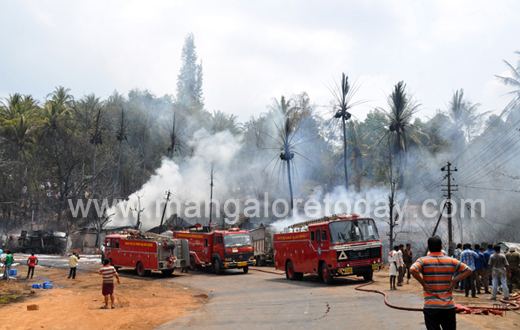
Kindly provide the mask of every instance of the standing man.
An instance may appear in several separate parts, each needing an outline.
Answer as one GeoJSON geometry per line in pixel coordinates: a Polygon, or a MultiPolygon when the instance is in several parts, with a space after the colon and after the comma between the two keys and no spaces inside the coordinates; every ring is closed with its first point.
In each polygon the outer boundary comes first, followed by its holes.
{"type": "Polygon", "coordinates": [[[509,277],[508,278],[508,284],[509,292],[512,293],[513,291],[513,283],[515,283],[520,289],[520,270],[519,266],[520,262],[520,254],[516,251],[515,247],[510,247],[509,252],[505,255],[507,260],[509,264],[509,271],[511,276],[509,277]]]}
{"type": "Polygon", "coordinates": [[[110,260],[106,259],[103,263],[103,267],[100,269],[99,274],[102,275],[103,279],[102,293],[105,301],[105,305],[100,308],[103,309],[108,309],[108,298],[110,295],[111,305],[112,310],[115,308],[113,292],[114,292],[114,288],[113,277],[115,276],[119,285],[120,283],[119,277],[114,267],[110,265],[110,260]]]}
{"type": "Polygon", "coordinates": [[[430,253],[428,256],[419,258],[410,268],[413,277],[423,286],[424,300],[424,307],[423,311],[426,328],[430,330],[440,329],[441,325],[443,330],[456,329],[456,320],[455,307],[452,296],[452,291],[455,283],[469,276],[472,272],[468,266],[461,262],[453,258],[445,256],[441,251],[442,247],[442,242],[440,238],[436,236],[428,239],[428,249],[430,253]],[[460,274],[453,279],[453,274],[457,272],[460,274]]]}
{"type": "Polygon", "coordinates": [[[101,260],[102,264],[104,264],[105,256],[105,249],[106,251],[105,243],[103,243],[100,248],[101,252],[101,260]]]}
{"type": "MultiPolygon", "coordinates": [[[[460,256],[462,252],[462,244],[460,243],[458,243],[455,250],[454,249],[453,258],[454,258],[460,261],[460,256]]],[[[457,282],[455,285],[455,288],[462,290],[463,290],[463,281],[459,282],[461,283],[457,282]]],[[[454,277],[454,278],[459,274],[455,272],[454,277]]]]}
{"type": "Polygon", "coordinates": [[[26,279],[28,279],[30,274],[31,279],[33,278],[35,266],[38,264],[38,259],[33,252],[29,258],[28,257],[27,263],[28,267],[28,271],[26,279]]]}
{"type": "Polygon", "coordinates": [[[389,252],[388,262],[389,264],[390,285],[390,290],[396,290],[396,278],[398,274],[397,260],[397,256],[398,246],[394,246],[394,250],[389,252]]]}
{"type": "Polygon", "coordinates": [[[471,249],[471,244],[467,243],[464,246],[464,250],[461,254],[461,262],[467,265],[472,271],[471,275],[465,279],[464,283],[465,289],[465,297],[468,297],[469,291],[471,287],[471,294],[473,298],[477,298],[476,294],[475,285],[475,276],[476,278],[475,269],[476,269],[475,264],[475,259],[478,259],[478,255],[473,251],[471,249]]]}
{"type": "Polygon", "coordinates": [[[14,262],[14,258],[9,250],[6,251],[4,275],[5,280],[9,281],[10,279],[10,273],[12,265],[14,262]]]}
{"type": "Polygon", "coordinates": [[[410,268],[413,262],[413,254],[411,250],[411,245],[412,244],[408,243],[406,244],[406,248],[403,253],[403,259],[405,266],[405,270],[407,273],[407,284],[409,284],[409,281],[411,276],[410,272],[410,268]]]}
{"type": "Polygon", "coordinates": [[[500,280],[502,283],[503,292],[504,296],[504,300],[509,300],[509,293],[507,285],[507,276],[511,275],[509,271],[508,265],[508,261],[503,253],[501,253],[500,246],[496,245],[494,248],[495,252],[490,258],[489,264],[490,268],[489,272],[493,279],[493,288],[491,300],[496,300],[496,297],[498,289],[498,281],[500,280]]]}
{"type": "Polygon", "coordinates": [[[484,264],[485,260],[484,261],[484,256],[480,251],[480,246],[479,244],[475,244],[475,252],[478,256],[479,257],[475,259],[475,283],[477,291],[477,294],[481,294],[481,290],[480,279],[482,280],[482,284],[484,285],[485,293],[488,295],[489,291],[487,283],[487,278],[485,274],[484,264]]]}
{"type": "Polygon", "coordinates": [[[460,260],[460,256],[462,252],[462,244],[460,243],[458,243],[455,250],[454,249],[453,258],[454,258],[458,260],[460,260]]]}
{"type": "Polygon", "coordinates": [[[76,273],[77,264],[79,259],[76,253],[73,253],[69,259],[70,272],[69,273],[68,279],[70,279],[72,276],[72,279],[75,279],[76,273]]]}
{"type": "Polygon", "coordinates": [[[403,255],[404,245],[402,244],[400,244],[398,248],[399,248],[397,252],[397,258],[398,276],[397,285],[400,286],[404,285],[403,284],[404,270],[404,264],[403,255]]]}
{"type": "MultiPolygon", "coordinates": [[[[489,244],[487,245],[488,249],[484,252],[484,256],[487,267],[486,269],[488,274],[489,274],[489,261],[491,256],[494,252],[493,247],[494,247],[493,244],[489,244]]],[[[489,275],[488,278],[488,285],[492,285],[492,279],[489,275]]]]}
{"type": "Polygon", "coordinates": [[[485,249],[482,245],[480,248],[480,252],[479,256],[482,255],[483,261],[484,271],[485,279],[485,283],[484,285],[485,289],[485,293],[488,294],[490,293],[489,288],[489,280],[488,273],[489,269],[488,260],[486,260],[485,251],[485,249]]]}

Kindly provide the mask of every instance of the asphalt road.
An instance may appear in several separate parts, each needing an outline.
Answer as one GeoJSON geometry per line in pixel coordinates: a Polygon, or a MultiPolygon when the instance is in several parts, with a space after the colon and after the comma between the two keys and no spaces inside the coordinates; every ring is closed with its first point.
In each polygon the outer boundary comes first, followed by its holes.
{"type": "MultiPolygon", "coordinates": [[[[316,276],[306,275],[303,281],[289,281],[284,276],[252,270],[247,275],[238,270],[227,270],[223,275],[217,276],[208,272],[198,271],[187,275],[183,274],[167,280],[207,292],[209,296],[209,302],[201,309],[156,328],[161,330],[170,329],[240,329],[246,328],[255,329],[425,329],[422,312],[403,311],[389,308],[384,303],[382,295],[357,291],[353,289],[362,282],[353,277],[336,278],[335,283],[330,286],[321,283],[316,276]]],[[[390,294],[390,301],[399,305],[421,307],[423,302],[419,295],[401,293],[394,295],[390,294]]],[[[467,324],[458,320],[457,329],[473,329],[467,324]]]]}

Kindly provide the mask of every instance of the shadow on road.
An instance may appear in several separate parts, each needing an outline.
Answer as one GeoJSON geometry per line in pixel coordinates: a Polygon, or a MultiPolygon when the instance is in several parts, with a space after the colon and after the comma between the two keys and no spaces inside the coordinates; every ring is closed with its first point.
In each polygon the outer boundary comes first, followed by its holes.
{"type": "Polygon", "coordinates": [[[307,287],[312,287],[318,285],[325,287],[341,287],[356,286],[367,282],[362,279],[358,279],[351,277],[335,277],[332,284],[328,285],[322,282],[318,275],[305,275],[301,281],[295,280],[292,281],[285,278],[278,277],[270,279],[266,279],[266,281],[277,283],[288,284],[296,286],[307,287]]]}

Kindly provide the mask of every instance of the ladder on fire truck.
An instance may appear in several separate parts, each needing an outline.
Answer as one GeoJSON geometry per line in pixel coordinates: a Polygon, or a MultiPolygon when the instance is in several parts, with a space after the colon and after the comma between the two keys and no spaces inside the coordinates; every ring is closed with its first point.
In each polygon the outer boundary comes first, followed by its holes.
{"type": "Polygon", "coordinates": [[[359,215],[335,214],[334,215],[328,216],[323,217],[318,219],[310,220],[294,224],[287,227],[287,230],[291,229],[294,231],[305,231],[309,225],[323,222],[339,220],[354,219],[359,217],[359,215]]]}

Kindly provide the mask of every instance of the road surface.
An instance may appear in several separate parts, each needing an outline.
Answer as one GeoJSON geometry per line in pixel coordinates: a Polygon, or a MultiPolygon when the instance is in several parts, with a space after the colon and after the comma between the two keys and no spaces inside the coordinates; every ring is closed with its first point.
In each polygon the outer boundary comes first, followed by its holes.
{"type": "MultiPolygon", "coordinates": [[[[310,275],[304,277],[304,281],[288,281],[285,276],[253,270],[246,274],[238,270],[227,270],[224,275],[217,276],[208,272],[198,271],[189,276],[177,276],[172,281],[209,293],[209,302],[201,309],[156,328],[160,330],[172,329],[236,329],[240,328],[265,329],[425,329],[422,312],[403,311],[389,308],[384,303],[382,295],[353,290],[361,282],[354,277],[346,278],[337,278],[333,285],[327,286],[318,281],[318,277],[310,275]]],[[[390,301],[399,305],[421,307],[423,302],[419,294],[399,293],[394,294],[390,293],[390,301]]],[[[457,325],[458,329],[474,329],[469,325],[459,320],[457,325]]]]}

